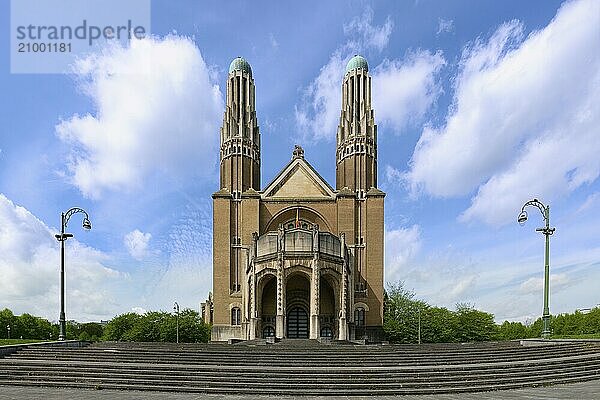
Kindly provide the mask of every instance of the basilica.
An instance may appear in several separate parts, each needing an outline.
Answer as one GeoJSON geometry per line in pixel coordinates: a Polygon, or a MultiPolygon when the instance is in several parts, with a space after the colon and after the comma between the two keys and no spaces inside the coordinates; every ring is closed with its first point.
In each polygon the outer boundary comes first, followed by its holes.
{"type": "Polygon", "coordinates": [[[372,107],[371,80],[367,60],[357,54],[349,61],[341,84],[342,98],[336,145],[336,177],[335,188],[325,181],[311,165],[302,147],[297,145],[290,153],[291,159],[271,182],[261,186],[261,136],[257,121],[255,102],[255,86],[251,66],[240,56],[232,61],[227,79],[226,106],[220,134],[220,188],[213,195],[213,292],[208,301],[202,304],[204,318],[212,323],[212,341],[225,341],[232,339],[250,340],[270,337],[344,340],[377,338],[381,334],[383,314],[384,193],[377,188],[377,128],[372,107]]]}

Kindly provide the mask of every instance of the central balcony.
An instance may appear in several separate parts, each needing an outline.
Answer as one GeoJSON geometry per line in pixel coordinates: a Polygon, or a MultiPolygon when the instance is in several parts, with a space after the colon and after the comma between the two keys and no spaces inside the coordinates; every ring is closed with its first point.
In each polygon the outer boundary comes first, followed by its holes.
{"type": "Polygon", "coordinates": [[[285,266],[306,265],[313,260],[319,260],[320,265],[327,266],[341,273],[344,263],[345,246],[343,239],[329,232],[320,232],[317,227],[313,225],[312,229],[300,228],[285,229],[281,228],[276,232],[269,232],[255,239],[255,255],[252,261],[256,274],[265,269],[273,269],[280,256],[285,266]]]}

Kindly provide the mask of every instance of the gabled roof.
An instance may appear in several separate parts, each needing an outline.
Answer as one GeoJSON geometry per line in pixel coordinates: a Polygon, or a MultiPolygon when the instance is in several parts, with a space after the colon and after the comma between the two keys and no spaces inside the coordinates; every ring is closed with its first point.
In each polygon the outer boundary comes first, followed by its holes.
{"type": "Polygon", "coordinates": [[[262,198],[277,199],[335,199],[335,191],[316,171],[303,157],[294,157],[262,192],[262,198]]]}

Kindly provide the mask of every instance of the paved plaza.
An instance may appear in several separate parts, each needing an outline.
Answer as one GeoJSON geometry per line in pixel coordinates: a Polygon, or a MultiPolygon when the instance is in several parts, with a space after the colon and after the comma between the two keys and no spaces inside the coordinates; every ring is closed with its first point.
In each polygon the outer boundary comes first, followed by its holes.
{"type": "MultiPolygon", "coordinates": [[[[65,399],[74,400],[97,400],[120,399],[126,400],[167,399],[177,400],[200,399],[261,399],[266,400],[271,399],[286,400],[299,398],[297,397],[273,396],[260,396],[210,395],[191,393],[144,392],[140,391],[88,390],[70,389],[0,386],[0,400],[26,399],[31,400],[61,400],[65,399]]],[[[348,399],[363,399],[378,400],[399,398],[410,400],[453,400],[457,399],[474,400],[525,399],[548,400],[552,399],[569,400],[596,400],[600,398],[600,380],[573,384],[480,393],[432,395],[416,396],[403,396],[343,397],[329,396],[305,397],[305,399],[325,399],[329,400],[348,399]]]]}

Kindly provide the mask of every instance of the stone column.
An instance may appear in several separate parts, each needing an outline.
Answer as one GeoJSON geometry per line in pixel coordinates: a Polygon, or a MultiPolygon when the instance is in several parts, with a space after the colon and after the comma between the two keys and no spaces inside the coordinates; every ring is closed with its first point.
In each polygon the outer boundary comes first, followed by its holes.
{"type": "Polygon", "coordinates": [[[283,273],[284,259],[283,257],[284,251],[285,230],[281,224],[278,230],[278,256],[276,290],[277,303],[276,304],[277,311],[276,312],[276,338],[283,338],[285,334],[285,285],[283,273]]]}
{"type": "Polygon", "coordinates": [[[341,242],[341,247],[342,255],[344,259],[342,270],[342,277],[340,299],[340,305],[338,337],[339,340],[348,340],[347,322],[348,298],[348,259],[346,253],[345,235],[343,232],[340,236],[341,242]]]}
{"type": "Polygon", "coordinates": [[[250,315],[249,336],[249,340],[254,340],[256,337],[256,322],[257,315],[256,304],[256,287],[255,264],[255,259],[256,255],[258,234],[255,231],[252,235],[253,241],[250,250],[250,271],[249,294],[249,311],[250,315]]]}
{"type": "Polygon", "coordinates": [[[312,228],[312,243],[313,259],[311,264],[312,268],[311,284],[310,289],[310,332],[309,339],[318,339],[320,335],[320,323],[319,319],[320,307],[320,278],[319,255],[319,236],[318,225],[314,224],[312,228]]]}
{"type": "MultiPolygon", "coordinates": [[[[245,251],[246,255],[245,262],[241,265],[243,265],[243,272],[238,270],[238,274],[241,274],[242,277],[241,282],[241,291],[240,289],[241,297],[241,339],[248,340],[249,338],[250,317],[249,312],[249,300],[250,302],[249,293],[249,277],[247,268],[248,264],[248,256],[247,251],[245,251]]],[[[242,247],[238,247],[238,249],[243,249],[242,247]]],[[[242,252],[237,253],[241,254],[242,252]]]]}

